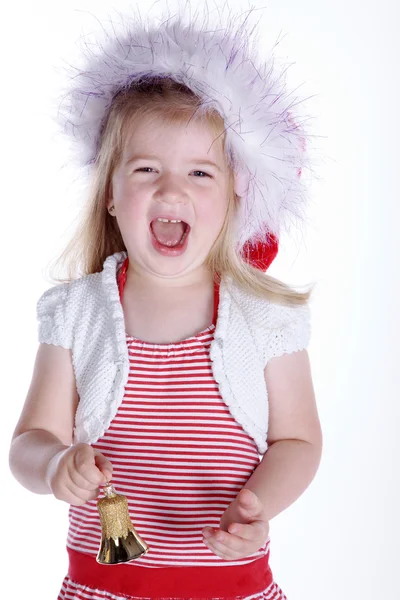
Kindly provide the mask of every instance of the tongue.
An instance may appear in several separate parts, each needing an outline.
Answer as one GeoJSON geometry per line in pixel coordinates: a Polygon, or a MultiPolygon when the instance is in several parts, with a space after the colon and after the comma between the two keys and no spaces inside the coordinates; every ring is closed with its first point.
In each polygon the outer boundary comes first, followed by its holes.
{"type": "Polygon", "coordinates": [[[171,247],[177,245],[180,241],[182,237],[185,230],[185,226],[183,222],[177,223],[166,222],[162,222],[155,220],[151,224],[154,235],[159,243],[163,245],[171,247]]]}

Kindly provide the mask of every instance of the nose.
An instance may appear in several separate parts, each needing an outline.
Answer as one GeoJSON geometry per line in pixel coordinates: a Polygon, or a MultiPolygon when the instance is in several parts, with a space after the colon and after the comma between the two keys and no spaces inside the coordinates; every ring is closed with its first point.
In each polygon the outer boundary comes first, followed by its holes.
{"type": "Polygon", "coordinates": [[[159,202],[164,202],[168,204],[187,204],[188,198],[184,184],[181,177],[166,173],[159,180],[159,188],[154,198],[159,202]]]}

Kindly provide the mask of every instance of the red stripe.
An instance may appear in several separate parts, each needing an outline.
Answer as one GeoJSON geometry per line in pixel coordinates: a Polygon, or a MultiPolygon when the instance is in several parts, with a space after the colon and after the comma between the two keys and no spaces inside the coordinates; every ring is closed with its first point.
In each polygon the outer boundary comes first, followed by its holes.
{"type": "Polygon", "coordinates": [[[163,598],[180,596],[195,597],[203,596],[212,597],[222,596],[225,600],[229,600],[229,596],[249,595],[264,591],[273,581],[271,570],[268,563],[269,553],[263,557],[245,565],[220,567],[184,567],[177,569],[173,567],[163,567],[152,570],[146,567],[141,567],[133,562],[114,565],[104,565],[97,563],[95,558],[87,554],[75,551],[67,547],[69,558],[69,569],[68,573],[71,579],[79,584],[106,590],[112,593],[151,598],[163,598]]]}
{"type": "MultiPolygon", "coordinates": [[[[189,375],[186,373],[178,373],[174,374],[170,373],[175,369],[171,369],[168,373],[169,378],[177,379],[181,379],[185,381],[189,380],[191,382],[189,378],[193,378],[193,383],[197,382],[197,378],[202,378],[209,379],[209,372],[207,371],[200,373],[194,373],[189,375]]],[[[139,379],[142,378],[146,380],[148,379],[148,373],[135,373],[137,367],[132,365],[131,374],[135,374],[135,379],[139,379]]],[[[147,369],[147,371],[152,372],[152,378],[158,385],[158,379],[167,379],[166,375],[162,373],[153,373],[151,369],[147,369]]],[[[185,368],[181,370],[186,370],[185,368]]],[[[128,379],[129,382],[129,376],[128,379]]]]}
{"type": "Polygon", "coordinates": [[[172,356],[169,362],[169,366],[165,365],[161,365],[160,360],[152,362],[150,361],[143,361],[138,365],[138,359],[133,360],[133,356],[130,356],[132,373],[130,375],[136,371],[144,371],[155,372],[155,368],[146,368],[149,367],[156,367],[158,373],[168,372],[167,373],[178,371],[207,369],[208,374],[211,368],[211,363],[209,358],[202,359],[200,354],[200,358],[194,359],[186,358],[185,363],[181,361],[179,363],[175,362],[172,356]],[[197,366],[189,367],[185,366],[191,363],[196,363],[197,366]],[[202,362],[206,363],[206,366],[198,365],[202,362]]]}

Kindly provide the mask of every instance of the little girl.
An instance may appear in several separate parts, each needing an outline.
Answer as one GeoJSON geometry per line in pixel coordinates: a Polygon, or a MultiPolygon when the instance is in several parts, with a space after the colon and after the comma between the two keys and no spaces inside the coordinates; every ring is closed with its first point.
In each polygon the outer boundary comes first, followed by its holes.
{"type": "Polygon", "coordinates": [[[321,455],[322,440],[306,347],[310,338],[310,292],[300,293],[264,273],[276,255],[281,228],[301,207],[300,170],[306,165],[304,135],[288,110],[276,78],[248,52],[244,21],[235,33],[231,25],[207,30],[203,24],[170,17],[151,30],[125,16],[126,35],[115,35],[97,57],[92,51],[83,70],[72,79],[63,124],[78,145],[80,162],[90,168],[90,192],[83,224],[66,251],[80,258],[83,275],[78,276],[70,258],[71,277],[45,291],[38,302],[39,344],[31,385],[10,448],[10,467],[17,480],[34,493],[50,493],[70,505],[67,547],[69,566],[57,600],[163,599],[276,600],[286,598],[270,571],[269,522],[302,494],[316,475],[321,455]],[[102,535],[97,503],[102,484],[111,479],[116,491],[127,498],[130,517],[140,537],[150,546],[148,552],[126,563],[106,566],[96,561],[102,535]]]}

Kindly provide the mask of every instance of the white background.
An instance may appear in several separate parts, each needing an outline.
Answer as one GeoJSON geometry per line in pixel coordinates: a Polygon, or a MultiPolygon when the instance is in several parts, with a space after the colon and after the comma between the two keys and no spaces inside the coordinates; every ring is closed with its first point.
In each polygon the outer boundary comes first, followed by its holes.
{"type": "MultiPolygon", "coordinates": [[[[326,158],[315,169],[320,178],[310,188],[309,223],[303,239],[284,239],[269,273],[295,286],[317,281],[312,302],[313,333],[309,348],[314,384],[324,435],[324,452],[319,472],[309,488],[296,503],[271,522],[271,563],[274,576],[290,600],[400,599],[398,563],[400,557],[399,512],[399,367],[397,363],[399,332],[399,196],[397,188],[399,121],[399,77],[398,4],[393,0],[370,1],[270,0],[260,26],[273,42],[283,32],[278,54],[294,64],[287,73],[288,88],[302,84],[301,97],[316,95],[307,104],[309,114],[315,116],[314,132],[322,137],[314,141],[326,158]]],[[[5,598],[55,600],[67,568],[66,539],[68,506],[49,495],[36,495],[23,488],[8,472],[9,443],[30,383],[37,346],[36,301],[50,285],[44,272],[72,235],[72,223],[82,199],[79,184],[64,168],[65,150],[50,115],[59,80],[54,66],[74,55],[77,37],[92,30],[96,19],[128,7],[128,2],[80,1],[66,3],[24,0],[1,9],[1,183],[2,357],[1,483],[2,505],[1,584],[5,598]]],[[[139,9],[145,15],[147,4],[141,0],[139,9]]]]}

